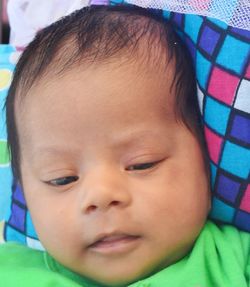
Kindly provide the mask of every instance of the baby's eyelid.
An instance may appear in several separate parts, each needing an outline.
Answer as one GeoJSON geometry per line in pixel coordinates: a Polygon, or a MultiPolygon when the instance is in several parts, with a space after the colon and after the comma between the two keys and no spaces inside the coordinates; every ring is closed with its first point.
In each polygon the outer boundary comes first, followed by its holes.
{"type": "Polygon", "coordinates": [[[145,170],[150,169],[154,167],[163,160],[159,160],[157,161],[153,161],[149,162],[141,163],[130,165],[127,167],[126,168],[127,171],[140,170],[145,170]]]}
{"type": "Polygon", "coordinates": [[[64,186],[72,183],[78,180],[80,178],[77,176],[64,176],[66,177],[61,177],[47,181],[47,183],[53,186],[64,186]]]}

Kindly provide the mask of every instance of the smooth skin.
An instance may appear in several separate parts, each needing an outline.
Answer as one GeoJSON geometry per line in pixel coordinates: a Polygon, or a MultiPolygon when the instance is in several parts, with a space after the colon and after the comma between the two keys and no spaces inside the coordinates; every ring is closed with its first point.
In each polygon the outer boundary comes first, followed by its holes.
{"type": "Polygon", "coordinates": [[[182,122],[176,120],[173,106],[174,92],[169,91],[173,77],[173,69],[169,63],[168,69],[154,65],[143,65],[141,61],[126,61],[114,60],[109,63],[93,65],[87,69],[76,67],[65,73],[61,77],[45,76],[28,93],[20,105],[16,105],[21,152],[21,166],[22,182],[29,209],[38,235],[43,245],[54,258],[67,267],[80,274],[108,286],[118,286],[125,285],[147,276],[175,262],[187,254],[195,241],[205,223],[210,204],[208,181],[202,151],[198,141],[182,122]]]}

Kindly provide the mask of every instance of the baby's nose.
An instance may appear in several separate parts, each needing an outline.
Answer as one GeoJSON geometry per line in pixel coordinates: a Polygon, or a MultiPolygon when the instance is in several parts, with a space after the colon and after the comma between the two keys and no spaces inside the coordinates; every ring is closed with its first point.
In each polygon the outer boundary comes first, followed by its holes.
{"type": "Polygon", "coordinates": [[[82,189],[81,207],[82,211],[86,214],[92,213],[96,211],[106,211],[112,207],[121,208],[126,206],[130,204],[131,200],[130,192],[127,187],[126,180],[120,173],[120,171],[115,172],[107,170],[100,170],[101,169],[89,173],[85,176],[82,189]]]}

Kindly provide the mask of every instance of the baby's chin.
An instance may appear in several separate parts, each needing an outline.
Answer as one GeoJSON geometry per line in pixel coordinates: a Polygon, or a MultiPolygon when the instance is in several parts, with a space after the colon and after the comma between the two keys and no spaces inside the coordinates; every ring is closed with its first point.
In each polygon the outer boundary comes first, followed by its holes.
{"type": "Polygon", "coordinates": [[[71,269],[73,271],[77,273],[84,278],[85,278],[98,286],[117,287],[123,287],[128,286],[128,285],[139,281],[151,276],[160,270],[159,266],[156,267],[152,265],[151,266],[146,268],[146,270],[142,269],[143,268],[137,268],[140,266],[136,266],[132,272],[123,267],[121,270],[115,270],[112,272],[108,272],[104,270],[103,269],[100,273],[100,269],[96,270],[98,272],[91,272],[91,274],[87,274],[87,272],[81,272],[71,269]]]}
{"type": "Polygon", "coordinates": [[[152,271],[148,273],[130,274],[132,273],[120,275],[121,274],[111,274],[111,276],[107,276],[107,273],[105,276],[101,277],[99,273],[98,276],[88,277],[85,276],[85,278],[87,278],[98,286],[113,287],[124,287],[129,285],[130,284],[137,282],[153,275],[155,272],[152,271]]]}
{"type": "Polygon", "coordinates": [[[125,274],[111,274],[111,277],[106,275],[102,277],[99,273],[98,276],[88,277],[87,278],[95,283],[99,286],[116,287],[124,287],[129,285],[130,284],[134,283],[152,276],[163,269],[167,267],[167,266],[161,267],[160,269],[158,265],[157,268],[154,268],[146,272],[139,272],[134,274],[128,273],[130,274],[123,273],[125,274]]]}
{"type": "Polygon", "coordinates": [[[82,276],[88,279],[99,286],[112,287],[124,287],[128,285],[142,280],[150,277],[166,268],[171,265],[177,262],[187,254],[192,246],[190,246],[172,256],[168,257],[168,256],[161,260],[156,262],[153,259],[152,262],[147,262],[147,264],[142,264],[139,267],[139,262],[133,266],[132,270],[129,268],[124,268],[124,266],[119,270],[114,270],[110,272],[104,271],[100,272],[100,268],[97,273],[87,274],[81,271],[81,276],[82,276]]]}

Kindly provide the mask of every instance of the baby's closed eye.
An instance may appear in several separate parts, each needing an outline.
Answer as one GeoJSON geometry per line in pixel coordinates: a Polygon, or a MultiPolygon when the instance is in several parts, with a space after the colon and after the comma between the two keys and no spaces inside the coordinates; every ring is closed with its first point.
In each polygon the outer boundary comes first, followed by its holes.
{"type": "Polygon", "coordinates": [[[141,171],[153,168],[154,167],[163,160],[159,160],[159,161],[148,162],[135,164],[133,165],[131,165],[127,167],[126,168],[127,171],[137,171],[135,170],[141,171]]]}
{"type": "Polygon", "coordinates": [[[77,176],[65,176],[67,177],[62,177],[54,179],[47,181],[45,182],[48,183],[49,185],[56,186],[62,186],[70,184],[78,180],[80,178],[77,176]]]}

